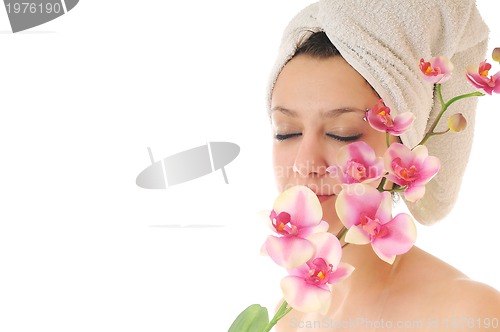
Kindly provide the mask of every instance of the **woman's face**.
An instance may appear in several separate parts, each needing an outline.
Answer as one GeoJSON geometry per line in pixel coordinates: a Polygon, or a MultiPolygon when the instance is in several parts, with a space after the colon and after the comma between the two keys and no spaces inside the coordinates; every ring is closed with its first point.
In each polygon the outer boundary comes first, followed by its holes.
{"type": "Polygon", "coordinates": [[[294,185],[306,185],[316,193],[322,205],[324,214],[323,219],[331,223],[337,221],[334,205],[340,186],[326,171],[327,167],[335,163],[337,151],[344,145],[357,141],[363,141],[370,145],[380,157],[386,150],[385,133],[376,131],[364,120],[365,110],[374,107],[379,98],[365,80],[342,57],[335,57],[320,59],[305,55],[298,55],[286,64],[278,77],[273,92],[271,102],[271,114],[273,133],[273,160],[275,176],[279,190],[282,191],[294,185]]]}

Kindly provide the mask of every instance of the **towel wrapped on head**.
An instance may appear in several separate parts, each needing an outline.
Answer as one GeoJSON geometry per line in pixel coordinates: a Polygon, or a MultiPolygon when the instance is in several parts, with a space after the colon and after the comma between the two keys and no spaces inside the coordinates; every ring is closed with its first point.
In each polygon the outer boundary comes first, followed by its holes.
{"type": "MultiPolygon", "coordinates": [[[[457,95],[475,91],[474,87],[465,79],[466,66],[484,61],[488,38],[488,30],[477,9],[474,0],[416,0],[408,1],[386,0],[322,0],[303,9],[289,24],[284,32],[276,63],[272,71],[268,92],[268,106],[270,101],[274,84],[282,68],[293,56],[298,45],[314,32],[324,31],[346,61],[365,78],[392,111],[399,113],[410,111],[417,117],[412,129],[401,136],[402,143],[411,148],[420,142],[441,109],[440,103],[434,90],[434,86],[423,79],[419,67],[420,58],[428,59],[439,55],[448,57],[454,65],[454,72],[451,79],[443,84],[442,91],[445,101],[457,95]]],[[[432,224],[444,218],[450,211],[456,201],[465,169],[469,158],[473,136],[474,114],[478,98],[468,98],[455,103],[447,112],[447,116],[460,112],[467,118],[468,126],[462,133],[434,136],[426,144],[430,154],[439,158],[442,165],[440,172],[427,184],[425,196],[415,203],[405,202],[417,221],[423,224],[432,224]]],[[[445,121],[437,130],[447,130],[445,121]]]]}

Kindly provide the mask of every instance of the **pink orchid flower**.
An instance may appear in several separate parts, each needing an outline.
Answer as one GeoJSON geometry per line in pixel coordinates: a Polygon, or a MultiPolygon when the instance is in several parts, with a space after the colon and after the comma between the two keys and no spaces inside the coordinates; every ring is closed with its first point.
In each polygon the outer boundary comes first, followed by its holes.
{"type": "Polygon", "coordinates": [[[328,310],[331,300],[331,285],[348,277],[355,268],[347,263],[340,263],[342,253],[342,249],[338,239],[332,233],[318,233],[310,236],[310,240],[316,248],[314,256],[304,264],[294,269],[289,270],[290,275],[282,279],[281,286],[284,297],[288,304],[296,310],[303,312],[319,312],[325,315],[328,310]]]}
{"type": "Polygon", "coordinates": [[[382,158],[377,157],[373,149],[366,142],[359,141],[344,146],[339,149],[337,156],[337,164],[327,168],[327,170],[333,178],[339,178],[340,182],[346,184],[366,182],[367,183],[380,179],[383,175],[384,169],[382,158]]]}
{"type": "Polygon", "coordinates": [[[442,56],[432,57],[428,63],[422,59],[420,61],[420,69],[424,76],[425,80],[435,84],[440,84],[444,83],[451,78],[452,73],[453,69],[453,65],[450,60],[446,57],[442,56]]]}
{"type": "Polygon", "coordinates": [[[372,248],[379,258],[390,264],[394,262],[396,256],[407,252],[414,245],[416,238],[416,228],[412,218],[408,214],[402,213],[392,219],[392,199],[389,192],[380,192],[375,188],[366,184],[354,184],[350,185],[346,185],[337,198],[336,205],[336,210],[340,220],[348,230],[345,236],[345,241],[349,243],[361,245],[371,243],[372,248]]]}
{"type": "Polygon", "coordinates": [[[387,179],[401,186],[407,186],[404,192],[404,197],[411,202],[415,202],[424,196],[425,192],[425,185],[436,175],[440,168],[440,162],[438,158],[432,156],[428,156],[428,150],[424,145],[420,145],[411,150],[402,144],[398,143],[393,143],[387,150],[383,157],[386,170],[389,172],[387,179]]]}
{"type": "Polygon", "coordinates": [[[396,136],[399,136],[409,129],[413,123],[415,119],[415,115],[410,112],[406,112],[399,114],[393,119],[390,113],[391,111],[389,107],[385,106],[382,99],[380,99],[373,109],[368,110],[366,113],[366,118],[370,125],[376,130],[382,132],[386,132],[396,136]]]}
{"type": "Polygon", "coordinates": [[[322,220],[322,208],[318,198],[312,190],[305,186],[294,186],[282,192],[276,199],[269,217],[271,220],[273,229],[277,234],[277,236],[269,235],[263,246],[262,251],[270,256],[277,264],[286,268],[294,268],[303,264],[309,260],[313,255],[315,250],[313,244],[306,238],[315,232],[326,232],[329,226],[327,222],[322,220]]]}
{"type": "Polygon", "coordinates": [[[479,66],[468,66],[466,75],[469,81],[476,87],[483,90],[491,96],[493,92],[500,93],[500,79],[498,84],[496,80],[500,78],[500,72],[497,73],[488,77],[489,71],[492,66],[484,60],[479,66]]]}

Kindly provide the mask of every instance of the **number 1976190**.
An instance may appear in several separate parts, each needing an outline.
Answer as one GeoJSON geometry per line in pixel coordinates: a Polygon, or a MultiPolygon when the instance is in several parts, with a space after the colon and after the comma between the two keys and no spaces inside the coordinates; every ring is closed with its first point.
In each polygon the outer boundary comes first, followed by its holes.
{"type": "Polygon", "coordinates": [[[39,14],[48,13],[46,14],[55,13],[59,13],[63,10],[60,3],[47,3],[43,4],[43,3],[38,4],[36,3],[22,2],[20,3],[7,3],[6,6],[7,11],[10,15],[10,13],[20,14],[18,13],[27,14],[39,14]]]}

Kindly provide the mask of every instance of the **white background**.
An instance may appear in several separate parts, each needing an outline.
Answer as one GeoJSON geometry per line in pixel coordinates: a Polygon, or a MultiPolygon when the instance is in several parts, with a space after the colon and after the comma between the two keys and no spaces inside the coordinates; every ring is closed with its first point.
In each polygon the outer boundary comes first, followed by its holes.
{"type": "MultiPolygon", "coordinates": [[[[271,171],[270,136],[264,101],[267,76],[272,65],[283,28],[292,16],[310,1],[168,1],[83,1],[67,14],[51,22],[22,33],[12,34],[3,8],[0,15],[0,331],[225,331],[239,312],[253,302],[273,309],[280,297],[279,280],[283,274],[269,259],[259,256],[259,249],[268,232],[255,213],[270,208],[276,194],[271,171]],[[229,184],[225,185],[221,171],[165,190],[144,190],[135,185],[135,177],[150,164],[147,147],[151,147],[156,160],[210,141],[231,141],[242,147],[239,157],[226,167],[229,184]],[[192,223],[206,227],[189,228],[192,223]]],[[[500,224],[498,209],[498,156],[499,96],[483,97],[479,103],[475,145],[459,201],[452,215],[434,227],[419,227],[418,245],[474,278],[500,289],[500,272],[493,262],[498,261],[500,224]]],[[[479,0],[478,5],[491,29],[491,47],[500,45],[500,27],[490,0],[479,0]]]]}

